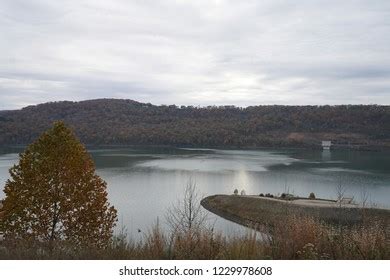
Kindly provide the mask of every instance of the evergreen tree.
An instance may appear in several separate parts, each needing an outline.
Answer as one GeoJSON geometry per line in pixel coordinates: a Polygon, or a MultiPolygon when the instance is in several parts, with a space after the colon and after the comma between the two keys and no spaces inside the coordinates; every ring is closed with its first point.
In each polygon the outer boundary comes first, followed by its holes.
{"type": "Polygon", "coordinates": [[[52,245],[65,242],[74,246],[105,247],[110,241],[117,218],[117,212],[114,207],[110,205],[107,199],[106,182],[96,175],[93,161],[82,144],[78,140],[70,129],[62,122],[56,122],[52,128],[42,135],[21,154],[19,163],[10,169],[11,178],[6,183],[4,191],[6,195],[3,206],[4,214],[2,225],[5,241],[22,241],[46,242],[52,245]]]}

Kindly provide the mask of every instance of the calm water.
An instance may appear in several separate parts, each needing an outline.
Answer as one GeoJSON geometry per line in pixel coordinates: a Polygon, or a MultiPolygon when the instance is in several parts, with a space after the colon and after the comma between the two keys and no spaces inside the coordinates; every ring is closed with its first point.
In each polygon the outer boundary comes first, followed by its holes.
{"type": "MultiPolygon", "coordinates": [[[[331,151],[289,150],[230,150],[155,148],[117,148],[90,150],[96,164],[98,174],[107,181],[110,202],[119,210],[119,224],[126,226],[130,234],[136,235],[139,229],[147,231],[157,218],[164,227],[165,213],[167,208],[181,197],[186,184],[191,180],[195,182],[201,195],[224,194],[231,194],[235,188],[248,194],[271,193],[276,194],[288,191],[296,195],[307,196],[311,191],[321,198],[337,198],[336,189],[338,184],[342,184],[346,189],[346,194],[359,202],[363,189],[369,194],[369,202],[389,209],[390,201],[390,152],[331,151]]],[[[18,161],[17,149],[4,149],[0,151],[0,184],[3,185],[8,178],[8,168],[18,161]]],[[[234,224],[211,215],[209,221],[215,223],[216,228],[230,234],[242,233],[242,228],[234,224]]],[[[4,193],[0,192],[0,198],[4,198],[4,193]]]]}

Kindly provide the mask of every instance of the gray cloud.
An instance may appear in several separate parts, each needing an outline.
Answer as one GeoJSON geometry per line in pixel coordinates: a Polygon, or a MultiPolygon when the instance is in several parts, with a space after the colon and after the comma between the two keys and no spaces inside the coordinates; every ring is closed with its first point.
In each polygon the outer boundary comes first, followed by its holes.
{"type": "Polygon", "coordinates": [[[0,0],[0,109],[10,109],[43,102],[59,100],[78,100],[107,97],[126,98],[159,104],[174,104],[210,105],[232,104],[243,106],[259,104],[354,104],[367,103],[390,104],[390,2],[385,0],[359,1],[314,1],[310,0],[290,1],[273,0],[263,1],[204,0],[186,1],[115,0],[111,1],[77,0],[62,1],[36,0],[0,0]]]}

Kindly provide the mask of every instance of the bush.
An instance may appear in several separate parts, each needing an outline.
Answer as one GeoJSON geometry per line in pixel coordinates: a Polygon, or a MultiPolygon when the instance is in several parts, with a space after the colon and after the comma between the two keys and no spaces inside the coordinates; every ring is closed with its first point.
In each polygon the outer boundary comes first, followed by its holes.
{"type": "Polygon", "coordinates": [[[309,199],[316,199],[315,195],[312,191],[309,195],[309,199]]]}
{"type": "Polygon", "coordinates": [[[262,193],[259,194],[260,197],[264,197],[264,194],[262,193]]]}
{"type": "Polygon", "coordinates": [[[233,195],[238,195],[238,189],[235,189],[233,193],[235,194],[233,195]]]}

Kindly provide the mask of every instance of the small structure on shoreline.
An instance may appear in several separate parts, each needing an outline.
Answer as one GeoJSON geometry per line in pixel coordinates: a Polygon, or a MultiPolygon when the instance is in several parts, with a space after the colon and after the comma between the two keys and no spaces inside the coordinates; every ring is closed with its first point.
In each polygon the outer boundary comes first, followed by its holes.
{"type": "Polygon", "coordinates": [[[323,150],[330,150],[330,148],[332,144],[332,142],[330,141],[322,141],[322,146],[323,150]]]}

